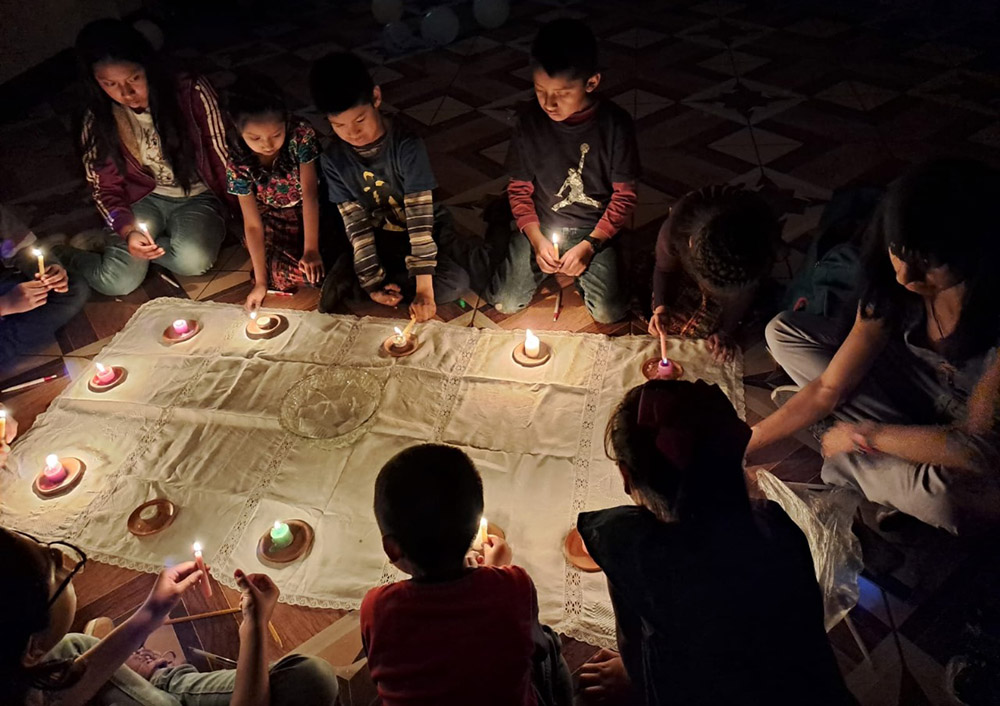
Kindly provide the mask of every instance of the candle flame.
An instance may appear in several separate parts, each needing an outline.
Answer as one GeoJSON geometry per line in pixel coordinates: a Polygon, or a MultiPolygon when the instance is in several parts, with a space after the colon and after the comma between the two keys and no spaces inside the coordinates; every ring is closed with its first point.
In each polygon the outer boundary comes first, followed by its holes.
{"type": "Polygon", "coordinates": [[[557,232],[553,232],[551,238],[553,245],[558,245],[559,241],[559,236],[557,232]]]}
{"type": "Polygon", "coordinates": [[[254,320],[257,318],[258,314],[256,310],[252,311],[251,311],[249,315],[250,319],[254,320]]]}
{"type": "Polygon", "coordinates": [[[539,341],[538,337],[528,328],[525,333],[525,343],[526,347],[530,348],[538,345],[539,341]]]}
{"type": "Polygon", "coordinates": [[[148,234],[148,227],[146,223],[141,221],[137,223],[137,225],[144,233],[148,234]]]}
{"type": "Polygon", "coordinates": [[[98,362],[95,365],[98,372],[102,374],[106,372],[108,370],[107,369],[102,363],[98,362]]]}
{"type": "Polygon", "coordinates": [[[0,409],[0,419],[5,419],[7,415],[6,410],[4,409],[0,409]]]}
{"type": "Polygon", "coordinates": [[[199,541],[198,543],[196,540],[192,546],[192,550],[196,555],[201,553],[202,551],[202,546],[199,541]]]}
{"type": "Polygon", "coordinates": [[[480,528],[483,533],[486,533],[488,528],[488,522],[484,515],[481,519],[480,524],[480,528]]]}
{"type": "Polygon", "coordinates": [[[42,250],[41,250],[37,248],[33,248],[32,250],[32,254],[36,257],[41,257],[43,254],[42,250]]]}
{"type": "Polygon", "coordinates": [[[394,326],[394,331],[396,335],[402,337],[403,333],[401,329],[398,326],[394,326]]]}
{"type": "Polygon", "coordinates": [[[59,457],[55,454],[50,454],[46,456],[46,464],[47,468],[52,469],[56,469],[59,465],[59,457]]]}
{"type": "Polygon", "coordinates": [[[279,521],[275,521],[274,524],[274,529],[280,529],[283,523],[279,521]]]}

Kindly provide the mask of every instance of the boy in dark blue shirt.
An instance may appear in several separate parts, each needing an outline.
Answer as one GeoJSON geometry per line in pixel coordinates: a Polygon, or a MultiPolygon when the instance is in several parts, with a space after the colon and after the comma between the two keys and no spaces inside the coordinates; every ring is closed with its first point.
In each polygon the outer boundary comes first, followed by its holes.
{"type": "MultiPolygon", "coordinates": [[[[420,322],[434,317],[437,303],[452,302],[469,288],[469,275],[448,254],[440,251],[442,233],[451,226],[449,215],[443,207],[435,208],[431,191],[437,186],[423,142],[405,127],[383,116],[379,110],[382,99],[380,87],[375,86],[360,57],[341,51],[324,56],[313,65],[309,79],[316,108],[325,114],[337,138],[321,158],[321,170],[330,201],[339,208],[353,252],[354,269],[361,286],[375,302],[393,307],[412,295],[409,311],[420,322]]],[[[324,284],[321,311],[332,309],[335,287],[343,285],[330,276],[324,284]]]]}
{"type": "Polygon", "coordinates": [[[589,312],[599,323],[611,323],[625,316],[627,302],[619,282],[618,258],[611,242],[635,207],[639,160],[631,117],[618,105],[594,95],[601,77],[597,69],[597,42],[591,30],[579,20],[559,19],[542,26],[532,46],[533,76],[537,100],[521,113],[512,138],[508,159],[510,178],[507,190],[513,217],[521,234],[512,235],[506,259],[500,264],[486,293],[486,299],[500,310],[511,314],[527,305],[546,275],[558,273],[574,276],[589,312]]]}

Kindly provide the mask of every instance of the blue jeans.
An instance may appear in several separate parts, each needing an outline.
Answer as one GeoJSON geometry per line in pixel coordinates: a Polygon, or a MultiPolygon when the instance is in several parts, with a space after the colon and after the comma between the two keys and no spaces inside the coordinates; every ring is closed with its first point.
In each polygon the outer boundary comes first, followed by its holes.
{"type": "Polygon", "coordinates": [[[108,296],[125,295],[136,289],[144,281],[150,261],[179,275],[190,276],[203,274],[211,268],[217,257],[225,232],[225,223],[220,202],[212,193],[206,192],[196,196],[176,198],[150,194],[131,206],[137,222],[145,222],[150,234],[165,252],[163,256],[151,261],[133,257],[129,252],[125,239],[118,239],[101,253],[83,251],[67,247],[65,251],[69,269],[86,279],[93,289],[108,296]]]}
{"type": "MultiPolygon", "coordinates": [[[[0,324],[0,370],[4,369],[17,355],[28,355],[44,347],[55,339],[53,334],[81,310],[89,295],[89,288],[82,278],[70,276],[68,293],[50,291],[45,304],[30,311],[4,317],[0,324]]],[[[0,295],[5,294],[19,284],[30,279],[15,270],[0,271],[0,295]]]]}
{"type": "MultiPolygon", "coordinates": [[[[485,293],[485,299],[503,313],[515,313],[528,305],[542,281],[548,276],[539,269],[533,249],[527,237],[520,233],[516,233],[511,236],[506,258],[499,264],[485,293]]],[[[627,302],[620,285],[618,256],[614,246],[609,246],[594,255],[586,270],[576,280],[576,285],[591,316],[599,323],[613,323],[623,318],[627,310],[627,302]]],[[[564,228],[558,230],[564,252],[577,244],[593,231],[586,228],[564,228]]]]}
{"type": "MultiPolygon", "coordinates": [[[[184,665],[157,670],[148,682],[126,666],[120,667],[92,701],[101,706],[226,706],[230,703],[237,673],[234,669],[200,673],[192,665],[184,665]]],[[[321,659],[292,654],[283,658],[270,666],[269,677],[272,706],[334,706],[338,691],[338,685],[331,666],[321,659]]],[[[99,642],[96,638],[80,634],[67,634],[47,656],[53,659],[71,659],[79,656],[99,642]]]]}

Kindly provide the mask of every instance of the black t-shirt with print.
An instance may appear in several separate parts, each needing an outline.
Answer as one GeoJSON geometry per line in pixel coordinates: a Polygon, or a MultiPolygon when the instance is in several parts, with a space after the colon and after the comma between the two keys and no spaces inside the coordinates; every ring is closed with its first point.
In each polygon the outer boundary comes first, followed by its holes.
{"type": "Polygon", "coordinates": [[[593,117],[579,124],[570,125],[550,119],[535,100],[519,114],[508,156],[508,170],[512,179],[533,182],[535,207],[542,228],[593,228],[601,219],[612,195],[614,182],[632,182],[638,178],[639,168],[638,152],[632,120],[626,111],[611,101],[598,98],[593,117]]]}

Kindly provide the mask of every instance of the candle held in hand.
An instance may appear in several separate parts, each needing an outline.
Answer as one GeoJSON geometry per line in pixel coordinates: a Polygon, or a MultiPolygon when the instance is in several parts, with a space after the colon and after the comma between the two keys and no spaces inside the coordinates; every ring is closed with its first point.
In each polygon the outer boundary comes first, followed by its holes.
{"type": "Polygon", "coordinates": [[[540,350],[540,342],[538,337],[528,328],[525,333],[524,351],[527,358],[537,358],[540,350]]]}
{"type": "Polygon", "coordinates": [[[108,368],[98,361],[96,364],[97,373],[94,377],[94,381],[98,384],[103,385],[107,385],[114,381],[116,377],[116,374],[113,368],[108,368]]]}
{"type": "Polygon", "coordinates": [[[281,549],[290,545],[295,538],[288,524],[279,521],[275,521],[274,525],[270,532],[270,536],[273,549],[281,549]]]}
{"type": "Polygon", "coordinates": [[[555,253],[556,260],[560,257],[559,248],[559,236],[557,232],[552,233],[551,240],[555,253]]]}
{"type": "Polygon", "coordinates": [[[203,577],[200,583],[204,597],[209,599],[212,594],[212,588],[208,576],[208,571],[204,562],[202,551],[202,547],[199,542],[195,542],[192,548],[197,569],[203,571],[203,577]]]}
{"type": "Polygon", "coordinates": [[[43,472],[48,482],[52,484],[57,484],[62,482],[67,476],[67,472],[56,454],[49,454],[46,458],[46,464],[43,472]]]}
{"type": "Polygon", "coordinates": [[[488,522],[486,518],[482,516],[480,523],[479,529],[476,540],[475,545],[479,550],[484,552],[486,547],[488,544],[488,522]]]}
{"type": "Polygon", "coordinates": [[[148,236],[149,232],[148,225],[144,222],[138,222],[137,224],[138,228],[144,233],[148,236]]]}
{"type": "Polygon", "coordinates": [[[187,321],[183,319],[178,319],[173,322],[172,327],[175,333],[179,335],[183,335],[189,332],[189,327],[187,321]]]}
{"type": "Polygon", "coordinates": [[[32,250],[32,253],[37,259],[39,277],[44,277],[45,273],[44,253],[40,249],[36,248],[32,250]]]}

